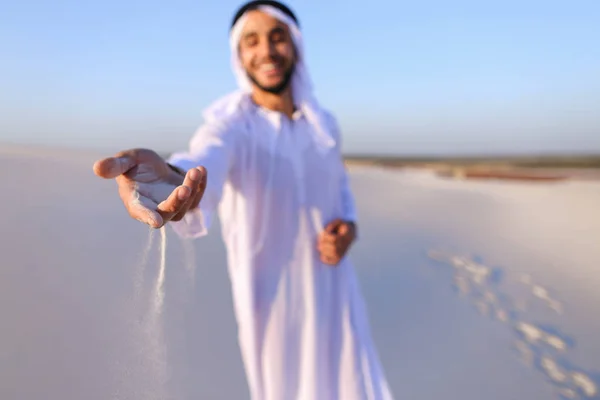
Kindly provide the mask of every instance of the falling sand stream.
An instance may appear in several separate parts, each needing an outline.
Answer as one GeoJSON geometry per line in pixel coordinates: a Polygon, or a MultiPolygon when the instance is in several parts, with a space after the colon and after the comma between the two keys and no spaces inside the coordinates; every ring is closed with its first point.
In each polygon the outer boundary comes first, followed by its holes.
{"type": "MultiPolygon", "coordinates": [[[[166,293],[165,289],[167,256],[167,236],[166,227],[159,229],[160,239],[156,250],[156,229],[150,228],[146,243],[133,270],[133,295],[126,318],[133,319],[127,322],[131,327],[130,347],[128,351],[133,357],[123,365],[121,372],[119,393],[114,394],[115,399],[124,399],[165,400],[177,398],[172,387],[167,387],[170,380],[170,374],[167,357],[167,345],[165,337],[165,301],[166,293]],[[158,251],[158,264],[152,282],[146,282],[146,276],[149,272],[153,259],[152,255],[153,251],[158,251]]],[[[194,248],[190,242],[184,240],[183,245],[185,268],[188,280],[191,278],[192,286],[195,273],[195,261],[194,248]]],[[[194,287],[188,285],[187,289],[194,287]]]]}

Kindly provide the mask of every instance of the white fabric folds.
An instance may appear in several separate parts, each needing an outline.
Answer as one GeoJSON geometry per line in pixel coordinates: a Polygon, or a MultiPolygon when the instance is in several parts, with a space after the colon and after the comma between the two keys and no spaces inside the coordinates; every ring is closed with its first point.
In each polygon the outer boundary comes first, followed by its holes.
{"type": "MultiPolygon", "coordinates": [[[[185,170],[201,165],[208,170],[208,184],[199,208],[186,214],[183,220],[169,223],[181,237],[201,237],[208,232],[217,212],[226,249],[240,348],[252,400],[392,400],[391,395],[371,336],[366,308],[355,272],[348,255],[335,267],[323,264],[317,249],[317,237],[326,224],[338,218],[355,221],[357,217],[355,202],[341,153],[341,137],[337,120],[315,101],[305,65],[300,62],[292,79],[293,91],[298,110],[292,118],[256,105],[250,97],[250,84],[236,58],[237,41],[245,20],[243,15],[234,27],[231,38],[233,65],[240,89],[212,104],[205,112],[205,122],[194,135],[187,150],[173,154],[169,162],[185,170]]],[[[298,49],[302,48],[300,33],[291,20],[277,9],[262,8],[289,25],[298,49]]]]}

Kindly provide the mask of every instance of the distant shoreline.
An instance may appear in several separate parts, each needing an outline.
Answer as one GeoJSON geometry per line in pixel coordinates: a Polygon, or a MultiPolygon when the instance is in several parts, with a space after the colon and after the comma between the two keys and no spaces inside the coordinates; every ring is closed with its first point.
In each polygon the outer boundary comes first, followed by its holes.
{"type": "MultiPolygon", "coordinates": [[[[435,155],[371,154],[343,153],[344,160],[354,164],[366,164],[386,166],[420,166],[434,164],[459,165],[468,165],[485,164],[504,165],[508,164],[532,168],[538,167],[549,168],[600,168],[600,148],[597,152],[581,153],[566,152],[562,153],[516,154],[497,154],[445,155],[441,154],[435,155]]],[[[0,150],[8,151],[15,150],[30,150],[54,152],[73,151],[91,153],[108,153],[122,149],[118,146],[112,147],[66,146],[67,145],[32,144],[4,141],[0,141],[0,150]]],[[[165,156],[174,152],[159,150],[158,153],[165,156]]]]}
{"type": "Polygon", "coordinates": [[[600,154],[580,155],[567,154],[537,155],[507,155],[501,156],[487,155],[465,156],[390,156],[365,155],[347,154],[343,156],[347,163],[360,164],[366,164],[390,167],[425,166],[438,165],[469,166],[471,167],[479,165],[502,167],[512,166],[512,167],[535,168],[600,168],[600,154]]]}
{"type": "Polygon", "coordinates": [[[366,166],[390,169],[421,169],[428,170],[441,177],[456,179],[482,179],[534,181],[594,180],[600,180],[600,155],[564,155],[530,156],[508,156],[416,157],[397,157],[391,156],[375,157],[366,155],[356,156],[345,156],[345,162],[347,166],[366,166]]]}

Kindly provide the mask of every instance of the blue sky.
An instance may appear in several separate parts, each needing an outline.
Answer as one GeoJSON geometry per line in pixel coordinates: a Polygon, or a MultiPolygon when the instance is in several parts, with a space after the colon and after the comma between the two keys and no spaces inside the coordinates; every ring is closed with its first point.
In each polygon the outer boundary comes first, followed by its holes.
{"type": "MultiPolygon", "coordinates": [[[[336,114],[344,131],[346,152],[418,154],[566,152],[600,151],[600,1],[423,1],[291,0],[287,2],[298,15],[304,32],[308,62],[320,101],[336,114]]],[[[144,146],[167,152],[186,146],[191,134],[202,121],[201,112],[212,100],[235,88],[229,60],[227,36],[230,19],[241,1],[155,1],[0,0],[0,141],[111,149],[144,146]]]]}

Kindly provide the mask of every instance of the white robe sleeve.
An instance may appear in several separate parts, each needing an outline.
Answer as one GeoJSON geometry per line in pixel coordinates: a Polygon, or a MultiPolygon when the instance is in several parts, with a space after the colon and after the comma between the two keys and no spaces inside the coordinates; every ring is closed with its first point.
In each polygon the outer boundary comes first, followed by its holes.
{"type": "Polygon", "coordinates": [[[331,113],[326,113],[329,121],[329,125],[336,142],[336,149],[339,155],[341,166],[339,180],[340,178],[341,197],[343,214],[342,218],[347,221],[357,222],[357,212],[355,200],[352,190],[349,176],[346,168],[344,164],[341,148],[342,148],[342,143],[341,132],[336,118],[331,113]]]}
{"type": "Polygon", "coordinates": [[[182,220],[169,222],[173,229],[180,237],[189,238],[196,238],[207,235],[220,202],[224,185],[228,178],[231,169],[234,151],[234,141],[233,132],[224,125],[213,123],[206,123],[199,128],[190,141],[188,150],[172,154],[166,162],[187,171],[198,166],[206,167],[207,174],[207,186],[198,208],[188,211],[182,220]]]}

